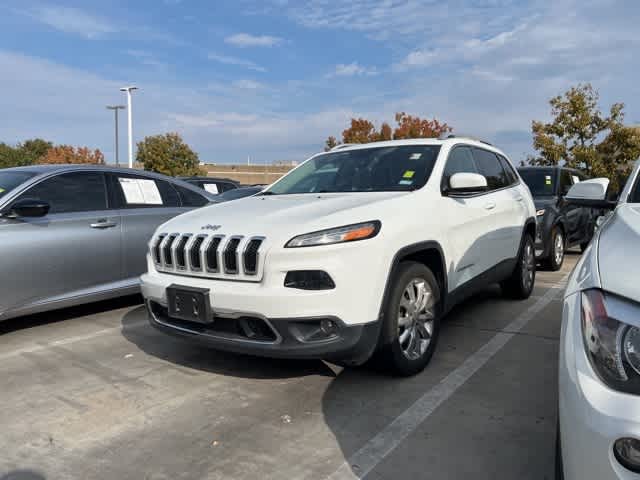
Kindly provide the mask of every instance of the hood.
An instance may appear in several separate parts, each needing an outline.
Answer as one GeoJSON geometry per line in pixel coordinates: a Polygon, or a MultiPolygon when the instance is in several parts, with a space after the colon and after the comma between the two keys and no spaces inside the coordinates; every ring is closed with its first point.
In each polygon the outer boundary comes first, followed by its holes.
{"type": "Polygon", "coordinates": [[[640,262],[640,251],[637,247],[640,243],[640,206],[624,204],[617,208],[613,217],[603,227],[600,233],[598,255],[598,263],[602,288],[607,291],[640,302],[640,282],[637,281],[640,262]]]}
{"type": "Polygon", "coordinates": [[[212,233],[228,235],[265,236],[272,238],[276,236],[290,236],[302,234],[317,230],[377,219],[376,208],[371,206],[377,203],[409,194],[408,192],[367,192],[363,193],[304,194],[261,196],[254,196],[204,207],[176,217],[159,227],[158,231],[185,233],[212,233]],[[206,225],[219,227],[215,229],[202,229],[206,225]]]}

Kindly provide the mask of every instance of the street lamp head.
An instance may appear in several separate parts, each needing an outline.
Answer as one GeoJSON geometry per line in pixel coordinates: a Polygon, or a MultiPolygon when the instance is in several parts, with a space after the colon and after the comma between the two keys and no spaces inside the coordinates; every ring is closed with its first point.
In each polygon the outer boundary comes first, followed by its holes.
{"type": "Polygon", "coordinates": [[[127,107],[123,105],[107,105],[106,108],[112,110],[124,109],[127,107]]]}
{"type": "Polygon", "coordinates": [[[121,86],[120,91],[126,92],[130,92],[139,88],[135,86],[125,86],[127,87],[122,87],[121,86]]]}

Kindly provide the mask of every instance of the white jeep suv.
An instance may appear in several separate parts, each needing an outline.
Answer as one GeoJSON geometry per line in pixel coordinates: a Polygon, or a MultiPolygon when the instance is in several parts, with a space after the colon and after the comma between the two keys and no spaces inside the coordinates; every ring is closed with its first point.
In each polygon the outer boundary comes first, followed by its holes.
{"type": "Polygon", "coordinates": [[[535,207],[529,191],[503,153],[485,142],[451,136],[444,140],[426,139],[381,142],[346,147],[315,155],[256,196],[204,208],[179,216],[159,227],[150,244],[147,274],[142,276],[142,289],[153,325],[166,332],[198,339],[220,349],[266,356],[325,359],[347,365],[360,364],[374,356],[400,375],[411,375],[425,368],[435,350],[442,316],[466,296],[489,283],[499,282],[509,297],[528,298],[535,280],[535,207]]]}

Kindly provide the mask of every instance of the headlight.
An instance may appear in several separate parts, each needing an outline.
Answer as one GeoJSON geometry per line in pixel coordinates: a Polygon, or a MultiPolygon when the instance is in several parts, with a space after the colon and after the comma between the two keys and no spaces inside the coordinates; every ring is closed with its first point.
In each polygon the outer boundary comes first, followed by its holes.
{"type": "Polygon", "coordinates": [[[306,247],[311,246],[327,245],[362,240],[374,237],[377,235],[381,227],[380,221],[376,220],[356,224],[328,229],[297,236],[288,241],[284,248],[306,247]]]}
{"type": "Polygon", "coordinates": [[[536,211],[536,216],[539,217],[544,215],[546,210],[544,209],[540,209],[536,211]]]}
{"type": "Polygon", "coordinates": [[[606,294],[599,290],[593,289],[582,292],[582,329],[586,352],[593,367],[603,382],[611,388],[625,393],[640,394],[640,328],[630,323],[637,323],[640,316],[640,306],[624,299],[606,294]]]}

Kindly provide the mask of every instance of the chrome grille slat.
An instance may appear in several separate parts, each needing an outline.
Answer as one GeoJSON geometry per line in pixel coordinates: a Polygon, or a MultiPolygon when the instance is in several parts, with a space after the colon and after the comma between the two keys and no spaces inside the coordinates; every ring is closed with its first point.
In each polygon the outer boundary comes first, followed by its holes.
{"type": "Polygon", "coordinates": [[[246,237],[242,235],[202,234],[168,232],[161,232],[149,242],[151,256],[158,271],[173,274],[208,278],[231,279],[252,282],[260,281],[262,277],[263,265],[262,257],[265,244],[265,237],[257,236],[246,237]]]}

